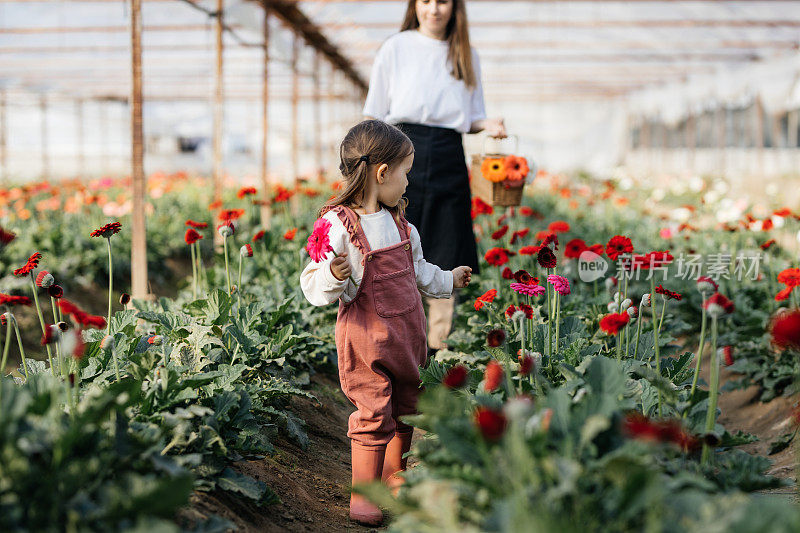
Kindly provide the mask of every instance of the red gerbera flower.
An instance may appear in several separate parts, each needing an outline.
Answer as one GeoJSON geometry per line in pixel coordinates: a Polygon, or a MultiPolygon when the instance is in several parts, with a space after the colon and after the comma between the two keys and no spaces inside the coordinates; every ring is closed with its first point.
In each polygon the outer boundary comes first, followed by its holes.
{"type": "Polygon", "coordinates": [[[509,228],[508,225],[504,225],[491,234],[491,238],[495,240],[497,240],[501,238],[507,233],[509,228]]]}
{"type": "Polygon", "coordinates": [[[100,237],[109,238],[120,231],[122,226],[120,222],[112,222],[105,225],[100,228],[93,231],[90,235],[92,237],[100,237]]]}
{"type": "Polygon", "coordinates": [[[293,240],[297,232],[297,228],[293,228],[289,230],[288,230],[284,233],[283,238],[286,240],[293,240]]]}
{"type": "Polygon", "coordinates": [[[253,236],[252,241],[252,242],[256,242],[263,239],[265,235],[265,230],[260,230],[253,236]]]}
{"type": "Polygon", "coordinates": [[[539,246],[534,246],[530,245],[532,246],[527,246],[520,248],[518,253],[521,255],[532,255],[537,254],[540,248],[539,246]]]}
{"type": "Polygon", "coordinates": [[[776,294],[774,298],[776,302],[777,301],[783,301],[789,298],[790,295],[794,287],[790,286],[787,286],[776,294]]]}
{"type": "Polygon", "coordinates": [[[800,285],[800,268],[787,268],[780,272],[777,276],[777,280],[781,283],[790,287],[794,287],[800,285]]]}
{"type": "Polygon", "coordinates": [[[626,253],[633,253],[633,248],[631,239],[625,236],[618,235],[611,238],[608,242],[605,249],[606,253],[611,260],[616,261],[619,255],[626,253]]]}
{"type": "Polygon", "coordinates": [[[257,194],[257,189],[253,187],[243,187],[237,192],[237,196],[239,199],[243,199],[247,196],[253,195],[257,194]]]}
{"type": "Polygon", "coordinates": [[[776,243],[776,239],[770,239],[760,245],[761,249],[766,250],[767,250],[773,245],[776,243]]]}
{"type": "Polygon", "coordinates": [[[507,263],[509,259],[509,255],[514,255],[514,253],[507,250],[507,249],[495,247],[487,251],[484,257],[488,264],[494,266],[501,266],[507,263]]]}
{"type": "Polygon", "coordinates": [[[793,310],[779,313],[771,319],[769,329],[771,335],[772,343],[778,348],[783,350],[791,348],[796,350],[800,350],[800,310],[793,310]]]}
{"type": "Polygon", "coordinates": [[[730,366],[734,364],[734,347],[729,345],[730,346],[725,346],[721,348],[722,353],[725,366],[730,366]]]}
{"type": "Polygon", "coordinates": [[[476,299],[474,305],[475,310],[479,310],[483,307],[485,303],[491,303],[497,295],[497,289],[491,289],[476,299]]]}
{"type": "Polygon", "coordinates": [[[543,237],[541,245],[543,247],[547,247],[550,243],[554,244],[553,250],[558,250],[558,246],[559,242],[557,235],[555,233],[549,232],[543,237]]]}
{"type": "Polygon", "coordinates": [[[185,235],[185,241],[187,245],[191,245],[204,237],[196,231],[196,230],[192,228],[187,228],[185,235]]]}
{"type": "Polygon", "coordinates": [[[598,256],[602,256],[604,253],[604,248],[602,244],[595,244],[588,247],[587,250],[592,252],[598,255],[598,256]]]}
{"type": "Polygon", "coordinates": [[[502,271],[501,275],[503,279],[513,279],[513,273],[509,267],[504,267],[503,271],[502,271]]]}
{"type": "Polygon", "coordinates": [[[553,221],[548,226],[548,230],[554,233],[561,233],[570,231],[570,226],[567,222],[563,221],[553,221]]]}
{"type": "Polygon", "coordinates": [[[36,277],[35,282],[36,286],[43,288],[48,288],[53,285],[54,281],[54,277],[46,270],[42,270],[36,277]]]}
{"type": "Polygon", "coordinates": [[[218,215],[218,220],[223,222],[227,222],[238,219],[245,213],[245,209],[228,209],[226,210],[222,210],[218,215]]]}
{"type": "Polygon", "coordinates": [[[63,288],[57,284],[53,284],[55,285],[51,285],[48,289],[48,292],[49,296],[54,298],[55,299],[60,299],[63,295],[63,288]]]}
{"type": "Polygon", "coordinates": [[[28,259],[25,265],[13,271],[13,274],[20,277],[28,274],[38,267],[39,262],[43,255],[39,252],[34,252],[28,259]]]}
{"type": "Polygon", "coordinates": [[[534,211],[531,207],[527,206],[521,206],[518,211],[520,215],[525,216],[532,216],[534,215],[534,211]]]}
{"type": "Polygon", "coordinates": [[[273,202],[278,203],[286,202],[293,196],[293,192],[282,186],[279,185],[276,187],[277,193],[273,198],[273,202]]]}
{"type": "Polygon", "coordinates": [[[666,289],[662,285],[658,285],[655,289],[656,294],[662,294],[667,299],[674,299],[679,301],[682,299],[682,295],[676,292],[666,289]]]}
{"type": "Polygon", "coordinates": [[[70,301],[62,298],[58,303],[59,308],[61,309],[62,313],[71,315],[72,317],[78,324],[89,327],[95,327],[99,329],[102,329],[106,327],[106,321],[104,317],[100,316],[91,315],[80,309],[77,305],[70,301]]]}
{"type": "Polygon", "coordinates": [[[222,204],[222,200],[216,200],[209,204],[208,209],[211,211],[221,208],[222,204]]]}
{"type": "MultiPolygon", "coordinates": [[[[638,266],[642,269],[656,268],[665,266],[673,261],[673,257],[669,251],[653,251],[642,256],[641,262],[638,266]]],[[[638,256],[634,259],[638,262],[638,256]]]]}
{"type": "Polygon", "coordinates": [[[0,249],[11,243],[16,237],[16,234],[12,232],[6,230],[0,226],[0,249]]]}
{"type": "Polygon", "coordinates": [[[575,238],[577,239],[573,239],[567,243],[565,249],[564,254],[566,258],[571,258],[575,259],[579,258],[580,254],[587,249],[586,243],[581,239],[575,238]]]}
{"type": "Polygon", "coordinates": [[[604,316],[600,321],[600,328],[609,335],[617,335],[622,328],[628,323],[630,316],[626,313],[611,313],[604,316]]]}
{"type": "Polygon", "coordinates": [[[8,305],[6,306],[21,305],[30,306],[31,302],[30,298],[23,296],[10,295],[6,294],[0,293],[0,305],[8,305]]]}
{"type": "Polygon", "coordinates": [[[484,439],[488,441],[496,441],[501,438],[505,430],[507,424],[507,420],[504,414],[500,411],[485,407],[479,407],[476,411],[474,417],[474,421],[484,439]]]}
{"type": "Polygon", "coordinates": [[[533,359],[530,355],[524,354],[526,355],[519,355],[518,358],[520,365],[519,373],[523,376],[528,376],[533,368],[533,363],[534,363],[533,359]]]}
{"type": "Polygon", "coordinates": [[[723,315],[732,313],[735,309],[734,304],[726,297],[717,291],[704,302],[703,306],[711,317],[719,317],[723,315]]]}
{"type": "Polygon", "coordinates": [[[527,227],[520,230],[513,232],[510,242],[511,245],[515,244],[516,240],[525,237],[530,231],[531,230],[527,227]]]}
{"type": "Polygon", "coordinates": [[[457,364],[448,370],[443,378],[442,383],[444,386],[452,389],[461,387],[465,385],[467,381],[467,377],[468,373],[466,367],[462,364],[457,364]]]}
{"type": "Polygon", "coordinates": [[[493,214],[493,207],[478,197],[474,197],[472,200],[472,210],[475,215],[487,214],[488,215],[493,214]]]}
{"type": "Polygon", "coordinates": [[[503,379],[504,375],[503,367],[495,360],[491,360],[487,365],[484,374],[484,386],[487,391],[494,391],[499,386],[503,379]]]}
{"type": "Polygon", "coordinates": [[[490,331],[487,335],[487,344],[491,347],[498,347],[503,344],[506,338],[506,334],[504,330],[500,329],[495,329],[490,331]]]}
{"type": "Polygon", "coordinates": [[[202,222],[197,222],[190,219],[185,222],[186,225],[196,229],[204,229],[208,227],[208,223],[202,222]]]}
{"type": "Polygon", "coordinates": [[[537,260],[540,266],[544,268],[555,268],[557,264],[556,256],[550,248],[544,245],[539,251],[537,256],[537,260]]]}

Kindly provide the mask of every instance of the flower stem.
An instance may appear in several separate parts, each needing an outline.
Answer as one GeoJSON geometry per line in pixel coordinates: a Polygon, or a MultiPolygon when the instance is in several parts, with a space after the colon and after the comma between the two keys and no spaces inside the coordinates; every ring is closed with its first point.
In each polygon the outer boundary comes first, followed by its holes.
{"type": "Polygon", "coordinates": [[[109,273],[108,305],[108,311],[107,322],[106,335],[110,334],[110,322],[112,310],[113,282],[113,270],[112,251],[110,241],[110,236],[106,238],[108,251],[109,273]]]}
{"type": "MultiPolygon", "coordinates": [[[[34,299],[35,304],[43,335],[45,334],[46,328],[39,302],[35,283],[34,279],[33,272],[30,273],[30,278],[34,299]]],[[[45,345],[48,357],[48,362],[54,377],[56,377],[56,373],[53,367],[52,362],[52,355],[49,343],[48,345],[45,345]]]]}
{"type": "Polygon", "coordinates": [[[659,333],[662,327],[665,314],[665,310],[667,305],[667,300],[665,297],[660,318],[658,326],[659,331],[659,333]]]}
{"type": "Polygon", "coordinates": [[[621,362],[621,333],[618,332],[616,337],[616,342],[617,360],[621,362]]]}
{"type": "MultiPolygon", "coordinates": [[[[654,349],[656,357],[656,372],[660,377],[660,357],[659,334],[656,317],[655,302],[651,302],[651,311],[653,324],[654,340],[654,349]]],[[[658,416],[662,418],[662,406],[661,391],[657,389],[658,405],[658,416]]],[[[650,278],[651,284],[651,295],[655,294],[654,276],[650,278]]]]}
{"type": "MultiPolygon", "coordinates": [[[[702,309],[701,329],[700,338],[696,360],[696,365],[689,397],[691,398],[695,391],[698,379],[701,363],[705,339],[707,320],[706,310],[703,304],[702,309]]],[[[705,297],[704,302],[705,304],[705,297]]]]}
{"type": "Polygon", "coordinates": [[[558,353],[559,349],[559,342],[560,336],[559,338],[560,328],[560,293],[556,292],[555,294],[556,306],[556,314],[555,337],[555,352],[558,353]]]}
{"type": "Polygon", "coordinates": [[[638,349],[640,337],[642,321],[642,316],[641,309],[638,317],[637,330],[635,344],[634,357],[633,355],[634,361],[637,357],[638,353],[638,349]]]}
{"type": "Polygon", "coordinates": [[[242,256],[240,253],[239,258],[238,270],[237,291],[237,295],[238,307],[241,308],[241,291],[242,269],[242,256]]]}
{"type": "MultiPolygon", "coordinates": [[[[717,352],[717,318],[712,315],[712,344],[710,378],[709,403],[706,420],[705,430],[707,433],[713,431],[715,426],[719,384],[719,358],[717,352]]],[[[701,460],[703,464],[706,464],[710,455],[710,447],[704,443],[701,460]]]]}
{"type": "Polygon", "coordinates": [[[192,285],[193,295],[193,300],[197,300],[197,277],[198,277],[196,260],[195,253],[194,242],[190,247],[192,267],[193,277],[192,285]]]}
{"type": "Polygon", "coordinates": [[[14,317],[14,326],[20,352],[22,363],[23,369],[27,380],[28,376],[29,377],[26,360],[24,349],[18,325],[14,317]]]}
{"type": "Polygon", "coordinates": [[[630,337],[630,320],[629,320],[624,329],[625,349],[625,353],[626,359],[627,359],[629,355],[630,337]]]}
{"type": "MultiPolygon", "coordinates": [[[[7,320],[7,325],[3,352],[2,361],[0,361],[0,379],[4,378],[5,372],[5,368],[8,354],[9,350],[11,333],[11,319],[7,320]]],[[[0,384],[0,395],[2,392],[2,387],[0,384]]]]}
{"type": "MultiPolygon", "coordinates": [[[[552,335],[551,331],[552,325],[552,312],[551,297],[550,284],[548,283],[546,284],[547,296],[548,322],[547,350],[548,360],[548,364],[552,367],[552,335]]],[[[549,272],[549,268],[547,271],[549,272]]]]}
{"type": "Polygon", "coordinates": [[[229,296],[231,293],[231,286],[229,268],[228,252],[227,241],[228,237],[224,237],[223,239],[225,264],[227,284],[227,291],[229,296]]]}
{"type": "MultiPolygon", "coordinates": [[[[55,343],[56,358],[57,364],[59,364],[61,370],[62,378],[66,379],[67,377],[64,370],[64,367],[60,351],[59,343],[55,343]]],[[[54,324],[57,324],[59,321],[57,307],[54,299],[51,295],[51,305],[54,318],[54,324]]]]}

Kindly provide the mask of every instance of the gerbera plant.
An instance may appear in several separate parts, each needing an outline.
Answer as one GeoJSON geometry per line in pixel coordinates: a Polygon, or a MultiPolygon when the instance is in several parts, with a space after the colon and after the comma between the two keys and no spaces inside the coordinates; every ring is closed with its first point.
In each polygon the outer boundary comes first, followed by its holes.
{"type": "MultiPolygon", "coordinates": [[[[32,291],[34,297],[34,301],[43,335],[46,330],[45,324],[38,298],[37,289],[35,281],[34,273],[43,255],[39,252],[34,252],[28,259],[23,266],[13,271],[13,275],[20,277],[29,276],[32,291]]],[[[48,359],[48,363],[54,376],[56,376],[52,361],[52,353],[48,344],[46,348],[48,359]]],[[[10,333],[10,325],[9,330],[10,333]]]]}
{"type": "Polygon", "coordinates": [[[108,252],[109,276],[108,303],[107,326],[106,334],[109,334],[112,305],[113,283],[113,270],[112,251],[110,238],[121,230],[122,226],[120,222],[113,222],[105,225],[100,228],[93,231],[90,235],[92,237],[102,237],[106,239],[108,252]]]}

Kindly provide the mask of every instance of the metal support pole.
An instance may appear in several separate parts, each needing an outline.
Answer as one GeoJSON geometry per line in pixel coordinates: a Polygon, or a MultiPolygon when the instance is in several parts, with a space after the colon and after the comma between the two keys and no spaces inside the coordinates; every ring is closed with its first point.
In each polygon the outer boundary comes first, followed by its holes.
{"type": "Polygon", "coordinates": [[[40,125],[41,147],[41,162],[42,166],[41,175],[41,180],[44,181],[48,180],[50,176],[49,159],[47,117],[47,101],[46,96],[42,95],[40,98],[40,125]]]}
{"type": "MultiPolygon", "coordinates": [[[[291,151],[291,165],[290,184],[291,182],[296,190],[299,185],[299,119],[298,114],[299,92],[299,77],[298,66],[300,42],[300,37],[295,33],[293,34],[291,64],[292,76],[291,120],[291,138],[292,142],[291,151]]],[[[295,193],[290,200],[290,208],[293,215],[299,215],[299,196],[295,193]]]]}
{"type": "Polygon", "coordinates": [[[322,134],[321,121],[320,80],[320,53],[315,50],[313,61],[313,118],[315,167],[315,171],[317,182],[320,183],[324,182],[322,156],[322,145],[321,138],[322,134]]]}

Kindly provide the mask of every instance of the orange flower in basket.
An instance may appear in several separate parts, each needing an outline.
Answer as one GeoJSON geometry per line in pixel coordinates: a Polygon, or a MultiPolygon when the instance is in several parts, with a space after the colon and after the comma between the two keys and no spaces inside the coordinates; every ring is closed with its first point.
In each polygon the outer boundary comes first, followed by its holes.
{"type": "Polygon", "coordinates": [[[509,180],[514,181],[520,181],[525,179],[529,172],[529,168],[525,158],[512,155],[508,155],[504,160],[505,171],[509,180]]]}
{"type": "Polygon", "coordinates": [[[484,178],[492,182],[500,182],[505,180],[507,176],[506,172],[506,168],[504,164],[504,160],[500,158],[485,158],[481,166],[481,171],[484,178]]]}

